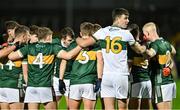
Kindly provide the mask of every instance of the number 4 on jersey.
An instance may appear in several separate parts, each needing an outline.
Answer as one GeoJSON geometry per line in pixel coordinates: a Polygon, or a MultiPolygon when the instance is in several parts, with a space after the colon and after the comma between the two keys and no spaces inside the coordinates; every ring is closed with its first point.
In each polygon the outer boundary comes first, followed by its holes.
{"type": "Polygon", "coordinates": [[[41,53],[39,53],[36,58],[33,62],[33,64],[38,65],[39,65],[39,68],[43,68],[43,63],[44,65],[43,58],[43,54],[41,53]]]}

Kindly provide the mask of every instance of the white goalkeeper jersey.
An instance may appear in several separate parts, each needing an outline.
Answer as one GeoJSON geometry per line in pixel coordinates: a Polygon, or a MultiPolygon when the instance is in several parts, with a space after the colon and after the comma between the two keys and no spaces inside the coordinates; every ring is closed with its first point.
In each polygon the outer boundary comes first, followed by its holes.
{"type": "Polygon", "coordinates": [[[111,26],[107,26],[109,27],[102,28],[96,32],[93,36],[98,40],[102,48],[103,57],[104,61],[104,65],[103,74],[116,73],[124,75],[129,75],[128,69],[127,56],[127,44],[132,45],[136,42],[135,41],[132,35],[129,31],[130,30],[125,30],[117,27],[111,26]]]}

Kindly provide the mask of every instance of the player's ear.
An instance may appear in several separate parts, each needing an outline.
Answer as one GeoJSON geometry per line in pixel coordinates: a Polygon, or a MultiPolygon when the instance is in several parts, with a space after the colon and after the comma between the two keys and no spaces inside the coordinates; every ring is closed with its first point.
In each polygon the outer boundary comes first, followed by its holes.
{"type": "Polygon", "coordinates": [[[82,37],[82,32],[80,32],[80,36],[82,37]]]}

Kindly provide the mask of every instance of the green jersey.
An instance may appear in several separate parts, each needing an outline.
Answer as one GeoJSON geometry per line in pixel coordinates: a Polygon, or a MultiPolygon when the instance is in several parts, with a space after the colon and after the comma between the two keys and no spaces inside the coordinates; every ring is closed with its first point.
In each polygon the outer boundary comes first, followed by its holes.
{"type": "Polygon", "coordinates": [[[130,48],[127,49],[129,49],[128,52],[128,58],[132,60],[132,65],[131,72],[133,80],[133,83],[137,83],[139,82],[146,81],[150,80],[150,76],[148,66],[148,59],[144,58],[141,54],[138,54],[135,52],[130,48]]]}
{"type": "MultiPolygon", "coordinates": [[[[71,60],[68,60],[66,67],[66,69],[64,75],[64,79],[70,79],[70,73],[72,66],[73,60],[69,59],[71,60]]],[[[57,58],[56,58],[55,65],[55,69],[54,67],[55,71],[55,76],[59,78],[59,74],[61,59],[57,58]]],[[[62,46],[62,49],[68,51],[69,51],[74,48],[77,44],[76,45],[75,41],[71,43],[69,47],[67,47],[67,48],[62,45],[62,42],[59,41],[59,45],[62,46]]]]}
{"type": "Polygon", "coordinates": [[[11,88],[19,88],[22,86],[19,86],[19,83],[23,84],[21,83],[23,82],[18,82],[18,79],[21,77],[22,80],[22,61],[18,60],[20,61],[13,61],[9,60],[7,63],[3,64],[1,62],[0,66],[1,64],[0,75],[0,87],[11,88]]]}
{"type": "Polygon", "coordinates": [[[98,50],[100,50],[99,46],[95,45],[95,46],[87,48],[88,49],[81,50],[77,57],[76,57],[72,67],[70,82],[70,85],[79,84],[88,84],[86,83],[94,84],[97,78],[97,64],[96,55],[98,50]]]}
{"type": "Polygon", "coordinates": [[[0,68],[0,87],[3,88],[21,88],[22,86],[23,80],[22,75],[23,77],[22,72],[22,60],[18,60],[14,61],[9,60],[6,56],[3,60],[3,62],[1,59],[0,68]]]}
{"type": "Polygon", "coordinates": [[[35,43],[27,45],[19,50],[19,52],[23,57],[27,56],[28,66],[28,86],[37,87],[51,87],[52,85],[52,81],[54,70],[54,62],[55,58],[58,53],[62,48],[62,47],[56,44],[46,43],[35,43]]]}
{"type": "Polygon", "coordinates": [[[156,40],[155,41],[150,43],[150,49],[151,47],[154,51],[155,49],[156,54],[150,61],[151,78],[153,86],[154,85],[161,85],[168,84],[174,82],[172,74],[171,74],[168,76],[164,76],[162,71],[164,67],[167,67],[169,62],[170,56],[172,49],[170,43],[161,38],[156,40]]]}

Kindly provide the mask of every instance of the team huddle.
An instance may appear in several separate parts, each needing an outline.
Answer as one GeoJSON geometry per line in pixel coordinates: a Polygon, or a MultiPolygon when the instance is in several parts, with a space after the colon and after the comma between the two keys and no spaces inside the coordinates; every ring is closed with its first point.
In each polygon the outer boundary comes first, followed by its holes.
{"type": "Polygon", "coordinates": [[[122,110],[129,109],[151,109],[151,104],[154,109],[172,109],[172,101],[176,96],[176,85],[173,79],[171,72],[173,65],[172,59],[176,52],[175,48],[167,41],[161,37],[160,37],[157,25],[153,22],[146,23],[142,28],[142,32],[138,25],[134,24],[128,25],[129,21],[129,11],[123,8],[117,8],[112,11],[112,15],[113,25],[102,28],[99,24],[95,24],[88,22],[84,22],[80,24],[80,34],[76,39],[73,31],[70,27],[66,27],[61,30],[59,37],[54,38],[52,30],[46,27],[44,27],[33,25],[29,27],[21,25],[14,21],[8,21],[5,23],[7,32],[6,41],[0,47],[0,109],[39,109],[41,103],[43,104],[45,109],[58,109],[58,103],[62,96],[65,95],[67,109],[79,109],[82,101],[84,105],[84,109],[95,109],[98,97],[101,98],[102,109],[110,110],[111,109],[116,109],[115,102],[118,104],[117,108],[122,110]]]}

